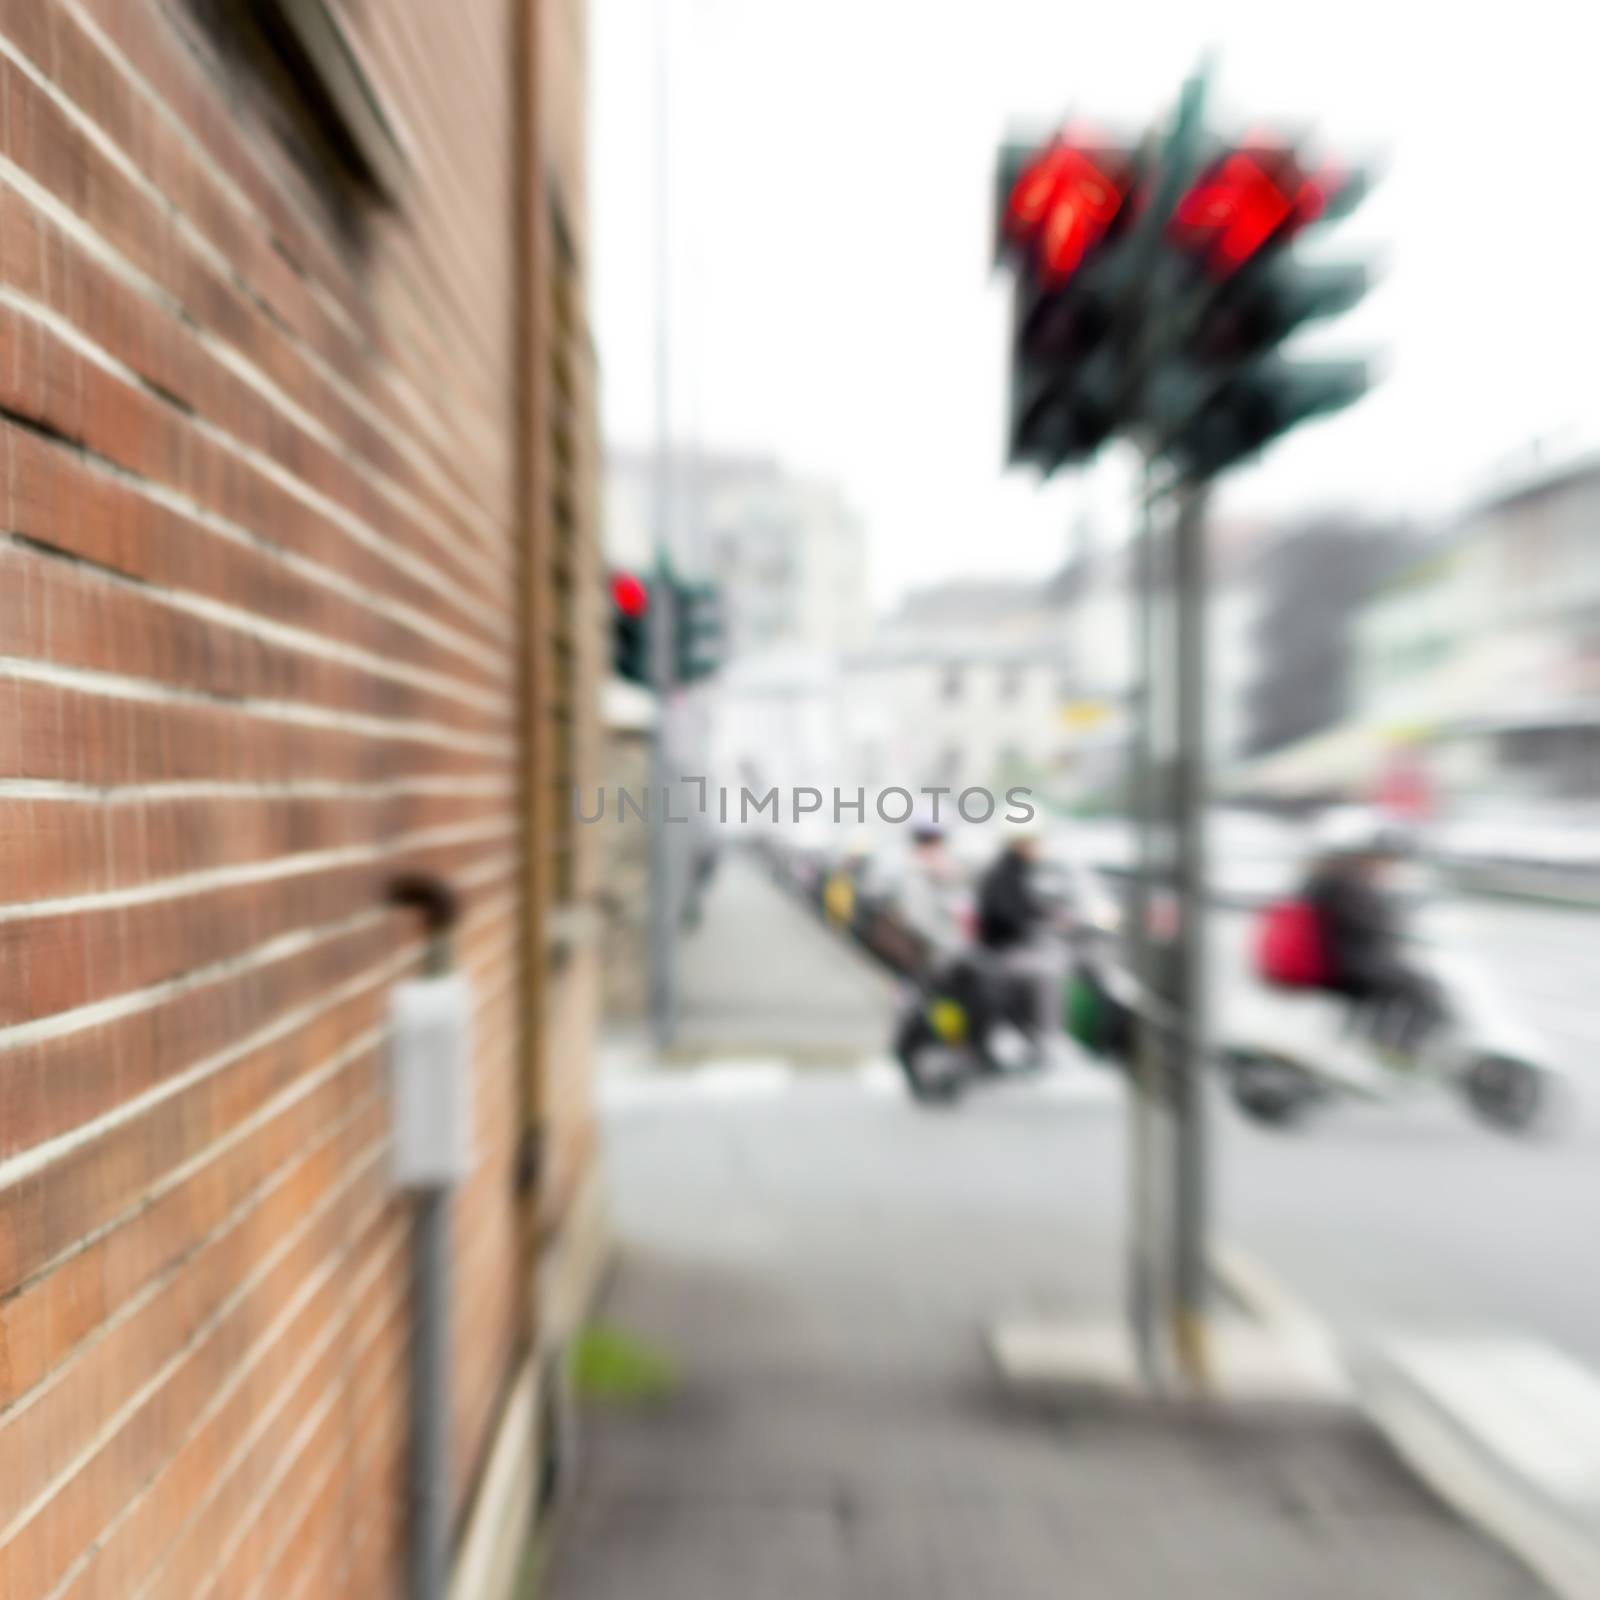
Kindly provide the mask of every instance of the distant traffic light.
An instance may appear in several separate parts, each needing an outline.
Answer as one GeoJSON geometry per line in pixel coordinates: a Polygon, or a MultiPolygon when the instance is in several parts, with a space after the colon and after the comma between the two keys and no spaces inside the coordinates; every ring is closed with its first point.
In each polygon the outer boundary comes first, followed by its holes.
{"type": "Polygon", "coordinates": [[[646,582],[631,572],[619,570],[612,573],[609,584],[612,613],[612,664],[614,672],[624,680],[648,687],[654,683],[651,658],[650,589],[646,582]]]}
{"type": "Polygon", "coordinates": [[[688,583],[673,580],[673,614],[675,641],[675,678],[678,683],[694,683],[715,675],[721,668],[725,651],[725,637],[721,591],[716,583],[688,583]]]}

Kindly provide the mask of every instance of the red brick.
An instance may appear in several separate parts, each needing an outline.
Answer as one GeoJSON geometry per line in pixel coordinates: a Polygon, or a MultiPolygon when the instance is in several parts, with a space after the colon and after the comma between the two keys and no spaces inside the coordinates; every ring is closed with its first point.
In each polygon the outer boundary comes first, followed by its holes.
{"type": "MultiPolygon", "coordinates": [[[[391,977],[416,970],[421,947],[413,920],[380,907],[392,873],[437,870],[465,886],[458,956],[477,993],[477,1169],[456,1206],[457,1334],[467,1355],[452,1422],[457,1517],[489,1444],[520,1336],[526,1260],[515,1174],[533,1038],[561,1062],[540,1089],[555,1149],[542,1215],[555,1227],[591,1148],[584,1069],[592,958],[577,959],[537,1013],[525,988],[522,805],[554,775],[524,776],[524,585],[550,581],[549,561],[524,562],[522,460],[546,470],[549,423],[520,412],[513,82],[482,67],[510,57],[513,0],[340,8],[407,139],[413,167],[395,204],[341,217],[338,185],[311,179],[282,140],[260,75],[223,64],[188,7],[152,0],[0,0],[0,153],[27,181],[0,187],[0,1058],[0,1529],[25,1516],[0,1548],[0,1596],[226,1595],[379,1597],[403,1591],[409,1270],[406,1210],[385,1186],[386,1086],[376,1039],[391,977]]],[[[582,192],[575,0],[542,8],[541,129],[568,197],[582,192]]],[[[586,598],[578,672],[599,672],[600,584],[591,549],[562,593],[586,598]]],[[[592,470],[592,381],[580,356],[570,375],[578,457],[592,470]]],[[[550,369],[543,351],[530,367],[536,400],[550,369]]],[[[536,479],[535,517],[555,491],[536,479]]]]}

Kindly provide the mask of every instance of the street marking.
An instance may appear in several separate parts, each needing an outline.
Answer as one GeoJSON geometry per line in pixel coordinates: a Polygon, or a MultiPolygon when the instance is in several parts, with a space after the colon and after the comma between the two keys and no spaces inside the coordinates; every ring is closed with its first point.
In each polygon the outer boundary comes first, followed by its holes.
{"type": "Polygon", "coordinates": [[[780,1059],[724,1061],[709,1063],[692,1073],[696,1089],[705,1097],[720,1099],[771,1098],[783,1094],[793,1087],[796,1075],[794,1066],[780,1059]]]}
{"type": "Polygon", "coordinates": [[[603,1109],[622,1110],[637,1106],[697,1105],[710,1101],[732,1101],[769,1099],[784,1095],[792,1086],[796,1071],[790,1064],[776,1060],[734,1060],[711,1062],[685,1069],[615,1071],[602,1075],[597,1086],[597,1097],[603,1109]]]}
{"type": "MultiPolygon", "coordinates": [[[[603,1109],[620,1111],[635,1107],[687,1106],[771,1100],[794,1094],[846,1094],[872,1100],[904,1102],[910,1098],[900,1066],[888,1057],[874,1058],[849,1071],[803,1070],[785,1059],[763,1058],[713,1059],[693,1066],[661,1070],[619,1069],[601,1074],[597,1095],[603,1109]]],[[[1108,1106],[1120,1100],[1120,1087],[1113,1075],[1085,1069],[1066,1068],[1037,1077],[1021,1076],[1012,1081],[985,1080],[974,1086],[975,1099],[1003,1098],[1085,1106],[1108,1106]]]]}
{"type": "Polygon", "coordinates": [[[898,1064],[889,1058],[883,1058],[866,1063],[859,1071],[857,1080],[863,1092],[872,1098],[901,1099],[908,1097],[904,1076],[898,1064]]]}

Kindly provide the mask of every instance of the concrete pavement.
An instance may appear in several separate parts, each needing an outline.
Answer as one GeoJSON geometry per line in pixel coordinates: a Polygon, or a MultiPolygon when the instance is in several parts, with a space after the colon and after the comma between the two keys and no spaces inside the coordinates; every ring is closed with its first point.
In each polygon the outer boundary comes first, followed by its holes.
{"type": "Polygon", "coordinates": [[[549,1600],[761,1600],[767,1597],[958,1597],[1240,1600],[1525,1596],[1544,1593],[1532,1577],[1432,1500],[1353,1411],[1335,1407],[1247,1407],[1216,1412],[1168,1411],[1106,1399],[1021,1398],[1000,1385],[983,1350],[981,1331],[999,1309],[1098,1311],[1115,1306],[1118,1112],[1114,1098],[1062,1099],[1009,1091],[942,1118],[847,1075],[796,1076],[739,1094],[697,1092],[688,1076],[654,1099],[624,1097],[607,1117],[623,1255],[604,1318],[670,1357],[680,1377],[665,1399],[590,1408],[574,1501],[548,1571],[549,1600]]]}
{"type": "Polygon", "coordinates": [[[895,997],[894,985],[849,945],[798,906],[790,892],[773,882],[756,860],[735,850],[722,862],[709,890],[701,922],[679,940],[680,1025],[672,1053],[674,1060],[745,1057],[773,1057],[825,1065],[851,1064],[881,1053],[886,1046],[895,997]]]}
{"type": "Polygon", "coordinates": [[[953,1115],[913,1107],[882,1060],[819,1075],[794,1064],[882,1049],[892,996],[858,959],[748,865],[731,863],[708,908],[684,1032],[697,1042],[698,1068],[614,1078],[606,1087],[606,1127],[622,1256],[604,1318],[665,1354],[679,1374],[665,1398],[590,1407],[576,1489],[546,1576],[550,1600],[956,1597],[1241,1600],[1534,1596],[1545,1592],[1529,1573],[1432,1499],[1353,1410],[1325,1405],[1170,1411],[1108,1398],[1023,1396],[998,1382],[983,1334],[997,1316],[1106,1316],[1120,1304],[1123,1143],[1119,1084],[1090,1066],[975,1096],[953,1115]]]}

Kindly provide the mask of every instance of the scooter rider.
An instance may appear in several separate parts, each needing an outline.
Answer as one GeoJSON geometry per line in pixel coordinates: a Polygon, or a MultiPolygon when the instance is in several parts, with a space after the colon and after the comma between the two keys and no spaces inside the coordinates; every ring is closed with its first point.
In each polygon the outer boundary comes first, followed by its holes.
{"type": "Polygon", "coordinates": [[[1331,835],[1306,884],[1305,897],[1315,908],[1329,970],[1328,988],[1377,1009],[1374,1037],[1408,1052],[1414,1050],[1446,1015],[1438,984],[1405,958],[1403,921],[1391,881],[1395,868],[1412,854],[1411,840],[1404,830],[1375,819],[1348,819],[1331,835]]]}
{"type": "Polygon", "coordinates": [[[1048,909],[1035,884],[1034,871],[1041,843],[1035,831],[1019,829],[1007,842],[981,879],[978,904],[978,938],[986,949],[1001,953],[1031,945],[1047,920],[1048,909]]]}
{"type": "Polygon", "coordinates": [[[1063,973],[1058,956],[1044,937],[1053,919],[1052,905],[1041,891],[1036,875],[1043,842],[1035,826],[1018,826],[980,881],[978,905],[978,938],[1002,981],[1019,987],[1025,996],[1018,1019],[1041,1052],[1045,1042],[1058,1032],[1055,1021],[1063,973]]]}

